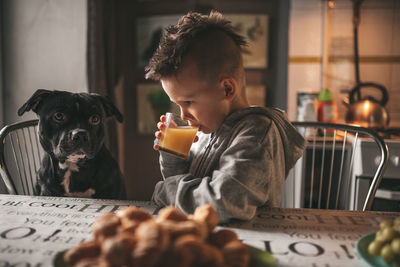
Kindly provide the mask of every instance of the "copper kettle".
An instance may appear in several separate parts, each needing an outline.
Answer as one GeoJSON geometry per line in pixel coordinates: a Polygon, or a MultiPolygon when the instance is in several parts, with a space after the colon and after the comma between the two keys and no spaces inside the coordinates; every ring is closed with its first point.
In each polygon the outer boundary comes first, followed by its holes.
{"type": "Polygon", "coordinates": [[[348,109],[345,118],[346,122],[350,124],[354,124],[370,128],[384,128],[388,126],[389,122],[389,115],[385,107],[385,106],[388,101],[388,93],[385,87],[381,85],[373,83],[367,82],[369,83],[360,83],[355,86],[349,93],[348,101],[343,101],[348,109]],[[378,89],[381,92],[382,96],[380,100],[373,97],[374,96],[361,97],[361,87],[369,87],[378,89]],[[354,99],[357,93],[358,99],[354,99]]]}

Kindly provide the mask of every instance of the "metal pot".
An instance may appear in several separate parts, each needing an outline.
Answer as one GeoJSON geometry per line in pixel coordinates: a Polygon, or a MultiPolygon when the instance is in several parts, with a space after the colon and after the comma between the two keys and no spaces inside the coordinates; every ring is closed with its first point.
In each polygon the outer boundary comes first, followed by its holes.
{"type": "Polygon", "coordinates": [[[345,118],[346,122],[350,124],[356,124],[364,127],[373,128],[384,128],[388,126],[389,122],[389,116],[385,106],[388,101],[388,94],[386,88],[380,85],[373,83],[360,83],[350,91],[348,101],[344,101],[344,103],[348,109],[345,118]],[[360,92],[362,87],[370,87],[378,89],[382,93],[382,98],[379,100],[373,97],[374,96],[369,96],[362,98],[360,92]],[[355,95],[357,95],[359,99],[355,99],[355,95]]]}

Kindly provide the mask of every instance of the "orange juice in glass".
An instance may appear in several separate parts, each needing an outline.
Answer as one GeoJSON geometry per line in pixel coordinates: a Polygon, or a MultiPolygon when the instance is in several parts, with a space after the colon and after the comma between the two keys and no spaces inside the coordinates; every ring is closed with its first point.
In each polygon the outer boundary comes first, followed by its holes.
{"type": "Polygon", "coordinates": [[[185,159],[189,152],[194,139],[199,128],[191,126],[186,122],[181,120],[179,116],[171,113],[167,113],[165,123],[166,127],[163,131],[159,143],[159,150],[170,154],[177,157],[185,159]]]}

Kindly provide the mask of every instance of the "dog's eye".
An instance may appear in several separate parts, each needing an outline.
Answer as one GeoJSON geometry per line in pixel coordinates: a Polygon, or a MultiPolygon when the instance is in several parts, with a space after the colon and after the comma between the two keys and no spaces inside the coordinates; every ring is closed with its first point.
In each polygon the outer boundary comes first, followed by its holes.
{"type": "Polygon", "coordinates": [[[53,120],[57,122],[62,122],[66,120],[66,117],[64,113],[60,112],[56,112],[53,116],[53,120]]]}
{"type": "Polygon", "coordinates": [[[89,123],[93,125],[96,125],[100,123],[100,117],[97,115],[92,115],[89,119],[89,123]]]}

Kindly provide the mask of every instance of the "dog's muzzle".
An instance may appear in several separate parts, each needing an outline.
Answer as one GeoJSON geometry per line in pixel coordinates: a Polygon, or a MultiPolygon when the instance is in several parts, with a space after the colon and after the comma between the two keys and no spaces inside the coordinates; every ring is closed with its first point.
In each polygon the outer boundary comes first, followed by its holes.
{"type": "Polygon", "coordinates": [[[89,140],[89,136],[87,131],[82,129],[76,129],[71,132],[71,141],[75,144],[84,144],[88,142],[89,140]]]}
{"type": "Polygon", "coordinates": [[[78,128],[70,131],[65,135],[61,137],[61,139],[55,150],[55,154],[60,158],[65,157],[82,158],[86,157],[91,158],[95,155],[97,147],[93,147],[88,131],[84,129],[78,128]]]}

